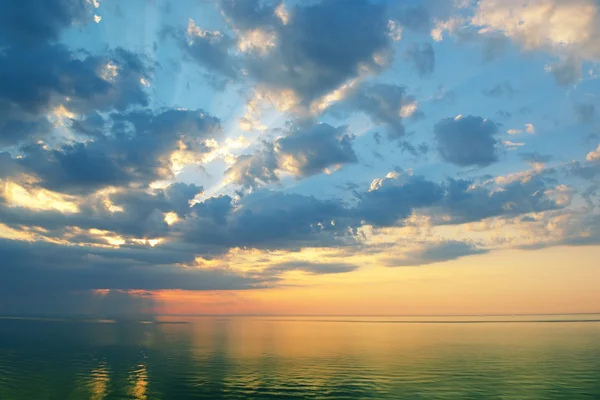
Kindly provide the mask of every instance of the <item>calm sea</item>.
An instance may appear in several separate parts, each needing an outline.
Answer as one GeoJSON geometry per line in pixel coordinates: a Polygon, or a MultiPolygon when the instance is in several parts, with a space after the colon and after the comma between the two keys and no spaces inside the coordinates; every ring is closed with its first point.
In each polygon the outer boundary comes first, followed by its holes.
{"type": "Polygon", "coordinates": [[[566,399],[600,399],[600,322],[576,320],[600,320],[600,315],[579,316],[473,317],[402,317],[321,317],[317,318],[251,317],[169,317],[150,323],[95,321],[0,319],[0,400],[149,399],[389,399],[566,399]]]}

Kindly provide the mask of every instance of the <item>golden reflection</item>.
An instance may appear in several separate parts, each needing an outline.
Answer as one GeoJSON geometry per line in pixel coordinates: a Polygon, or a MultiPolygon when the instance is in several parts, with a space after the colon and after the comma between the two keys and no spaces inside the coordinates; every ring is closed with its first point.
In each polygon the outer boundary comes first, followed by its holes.
{"type": "Polygon", "coordinates": [[[110,379],[109,375],[109,371],[106,362],[101,362],[98,367],[91,371],[90,376],[90,384],[89,384],[91,393],[90,400],[103,400],[107,396],[108,390],[108,384],[110,379]]]}
{"type": "Polygon", "coordinates": [[[137,400],[147,400],[148,374],[147,367],[145,363],[141,363],[130,374],[129,380],[132,386],[128,394],[133,398],[137,400]]]}

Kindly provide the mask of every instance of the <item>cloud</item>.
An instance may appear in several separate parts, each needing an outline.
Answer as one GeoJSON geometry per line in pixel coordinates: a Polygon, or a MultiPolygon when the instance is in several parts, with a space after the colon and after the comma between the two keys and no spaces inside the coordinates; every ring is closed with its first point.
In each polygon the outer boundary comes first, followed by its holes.
{"type": "Polygon", "coordinates": [[[135,105],[144,106],[148,104],[147,95],[140,80],[149,75],[152,71],[138,55],[119,48],[100,56],[89,56],[84,59],[79,59],[66,48],[60,45],[43,46],[32,49],[10,48],[0,54],[0,125],[3,129],[0,135],[0,144],[9,145],[42,136],[50,130],[51,125],[46,115],[59,108],[65,114],[92,114],[98,111],[124,110],[135,105]]]}
{"type": "Polygon", "coordinates": [[[275,140],[274,149],[280,160],[279,166],[297,176],[310,176],[324,171],[333,166],[359,162],[352,147],[353,137],[347,133],[345,127],[336,128],[324,123],[319,123],[306,128],[302,127],[295,128],[292,134],[275,140]]]}
{"type": "Polygon", "coordinates": [[[94,6],[92,2],[85,0],[46,0],[42,1],[32,0],[15,1],[7,0],[0,3],[0,44],[4,45],[9,44],[17,46],[31,46],[58,39],[59,33],[64,29],[73,25],[89,23],[93,19],[94,11],[94,6]]]}
{"type": "Polygon", "coordinates": [[[212,150],[206,144],[206,140],[216,138],[221,134],[220,121],[201,110],[166,110],[157,114],[147,110],[111,114],[112,126],[102,137],[94,140],[62,146],[58,149],[51,149],[41,144],[31,144],[22,148],[22,157],[15,161],[27,173],[39,178],[38,186],[61,192],[80,193],[94,191],[107,186],[147,185],[154,181],[174,177],[174,167],[170,156],[178,151],[192,151],[190,162],[200,162],[202,155],[212,150]]]}
{"type": "Polygon", "coordinates": [[[190,19],[185,33],[172,29],[167,29],[163,32],[172,36],[190,59],[204,67],[209,71],[218,73],[227,78],[232,79],[236,79],[240,72],[237,59],[232,54],[232,48],[235,44],[235,40],[225,33],[217,31],[205,30],[198,27],[194,21],[190,19]]]}
{"type": "Polygon", "coordinates": [[[600,175],[600,145],[594,150],[589,152],[586,156],[586,160],[583,162],[576,161],[571,164],[567,169],[570,173],[578,176],[585,179],[594,179],[598,175],[600,175]]]}
{"type": "Polygon", "coordinates": [[[404,52],[404,58],[411,63],[420,76],[424,77],[432,74],[435,66],[435,54],[432,45],[427,43],[418,44],[414,43],[404,52]]]}
{"type": "Polygon", "coordinates": [[[385,259],[385,265],[389,267],[412,266],[418,266],[448,261],[458,259],[467,256],[487,253],[489,250],[478,246],[473,243],[454,240],[446,240],[438,242],[426,243],[416,249],[412,249],[405,252],[400,257],[390,257],[385,259]]]}
{"type": "Polygon", "coordinates": [[[537,152],[526,152],[524,153],[520,153],[519,156],[522,160],[531,164],[543,164],[547,163],[553,159],[553,155],[543,155],[537,152]]]}
{"type": "Polygon", "coordinates": [[[215,199],[208,199],[194,206],[193,214],[176,226],[185,242],[192,244],[200,251],[218,254],[234,247],[243,247],[263,249],[299,249],[303,247],[313,247],[342,246],[354,242],[354,237],[348,230],[351,223],[349,212],[339,200],[321,200],[314,197],[266,190],[262,188],[244,196],[236,202],[229,196],[220,196],[217,208],[211,207],[214,211],[207,213],[204,205],[214,203],[215,199]]]}
{"type": "Polygon", "coordinates": [[[290,261],[272,265],[268,267],[268,271],[280,272],[299,271],[315,275],[335,274],[351,272],[360,268],[356,265],[347,263],[326,263],[302,261],[290,261]]]}
{"type": "Polygon", "coordinates": [[[234,164],[225,171],[225,175],[230,182],[241,185],[246,188],[253,188],[279,182],[279,164],[272,143],[264,143],[264,148],[256,151],[252,154],[245,154],[237,156],[234,164]]]}
{"type": "Polygon", "coordinates": [[[584,103],[575,105],[575,113],[577,118],[580,122],[585,123],[593,120],[595,116],[596,112],[595,105],[590,103],[584,103]]]}
{"type": "Polygon", "coordinates": [[[70,240],[85,243],[110,243],[106,238],[119,236],[124,243],[132,243],[133,239],[143,238],[148,239],[163,238],[171,232],[164,216],[171,212],[182,218],[191,213],[190,201],[198,194],[202,192],[203,188],[192,184],[174,183],[164,189],[146,190],[117,190],[107,194],[96,194],[80,199],[77,204],[77,212],[67,213],[56,210],[33,210],[22,207],[16,207],[0,204],[0,217],[7,226],[17,229],[23,225],[41,227],[48,238],[70,240]],[[99,235],[90,233],[90,230],[108,233],[99,235]]]}
{"type": "Polygon", "coordinates": [[[445,118],[438,122],[434,127],[435,137],[439,154],[444,161],[463,167],[475,165],[481,167],[487,166],[497,161],[497,141],[494,136],[498,133],[498,126],[492,121],[475,116],[459,116],[455,118],[445,118]]]}
{"type": "Polygon", "coordinates": [[[506,95],[508,98],[512,98],[515,94],[515,90],[509,82],[502,82],[491,88],[485,88],[481,91],[486,97],[495,98],[502,97],[506,95]]]}
{"type": "Polygon", "coordinates": [[[387,135],[390,140],[395,140],[405,136],[405,128],[402,120],[410,118],[415,119],[424,116],[415,97],[407,94],[407,88],[401,85],[385,84],[381,84],[365,85],[363,86],[353,94],[349,95],[345,105],[352,110],[359,110],[368,115],[375,124],[379,125],[383,125],[387,127],[387,135]]]}
{"type": "Polygon", "coordinates": [[[250,155],[249,154],[238,156],[233,166],[228,169],[224,174],[234,183],[240,184],[247,188],[254,187],[279,181],[279,172],[287,172],[299,178],[313,175],[323,172],[331,172],[331,169],[343,165],[359,162],[352,146],[353,136],[347,133],[347,127],[335,128],[325,123],[290,125],[288,135],[275,139],[273,143],[263,143],[263,148],[250,155]]]}
{"type": "Polygon", "coordinates": [[[493,217],[511,217],[534,212],[541,212],[563,208],[565,204],[560,204],[548,196],[550,187],[548,182],[553,182],[551,178],[555,170],[548,170],[537,173],[518,176],[497,188],[492,183],[477,185],[472,180],[464,180],[448,179],[444,186],[446,194],[440,203],[438,210],[450,217],[440,222],[441,224],[450,223],[454,224],[478,221],[493,217]]]}
{"type": "Polygon", "coordinates": [[[530,134],[534,134],[535,132],[535,128],[533,124],[531,123],[527,123],[526,125],[525,123],[526,132],[530,134]]]}
{"type": "Polygon", "coordinates": [[[220,2],[221,11],[238,35],[238,41],[252,35],[256,38],[269,38],[269,45],[262,51],[246,51],[240,57],[242,67],[258,85],[269,90],[274,94],[287,93],[301,106],[307,108],[315,101],[337,89],[345,83],[366,73],[380,71],[386,63],[382,60],[388,58],[392,51],[385,5],[381,3],[376,4],[363,0],[353,1],[344,5],[343,10],[334,2],[324,2],[305,5],[296,5],[288,10],[285,24],[277,15],[275,5],[261,4],[257,1],[236,2],[227,0],[220,2]]]}
{"type": "Polygon", "coordinates": [[[480,34],[487,35],[501,33],[515,42],[528,51],[540,50],[548,52],[557,56],[559,61],[552,64],[548,69],[554,76],[559,84],[568,85],[573,83],[581,77],[581,60],[596,61],[600,59],[600,17],[597,0],[574,0],[570,1],[554,0],[507,0],[502,2],[494,0],[483,0],[478,3],[475,14],[470,22],[479,29],[480,34]]]}
{"type": "MultiPolygon", "coordinates": [[[[101,248],[85,246],[65,246],[41,242],[32,243],[21,241],[0,239],[0,256],[5,261],[0,271],[0,304],[10,304],[17,299],[24,297],[28,306],[38,312],[44,309],[44,301],[61,298],[74,300],[80,298],[77,293],[93,291],[97,289],[132,290],[150,290],[171,289],[194,290],[236,290],[267,286],[277,278],[271,277],[246,277],[226,269],[209,269],[192,266],[186,267],[175,263],[184,261],[183,253],[171,254],[159,248],[138,250],[119,248],[101,248]]],[[[20,304],[15,304],[11,312],[25,307],[20,304]]],[[[65,311],[54,307],[53,312],[65,311]]]]}
{"type": "Polygon", "coordinates": [[[395,171],[387,174],[385,178],[373,180],[369,191],[361,194],[359,202],[356,207],[355,213],[358,219],[366,224],[379,227],[390,226],[400,224],[402,220],[410,216],[414,209],[430,206],[441,200],[444,194],[440,186],[421,177],[408,174],[404,172],[395,171]]]}

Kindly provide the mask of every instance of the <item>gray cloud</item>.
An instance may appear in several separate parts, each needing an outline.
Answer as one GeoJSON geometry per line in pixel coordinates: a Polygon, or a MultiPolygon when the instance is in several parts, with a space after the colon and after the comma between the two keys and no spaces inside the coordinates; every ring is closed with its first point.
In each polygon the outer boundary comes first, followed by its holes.
{"type": "Polygon", "coordinates": [[[423,44],[412,43],[404,53],[405,59],[412,64],[413,68],[417,71],[420,76],[427,76],[433,73],[435,65],[435,54],[432,45],[429,43],[421,43],[423,44]]]}
{"type": "Polygon", "coordinates": [[[123,49],[118,49],[101,56],[89,56],[83,59],[78,58],[66,48],[60,45],[45,45],[29,50],[18,47],[8,49],[0,54],[0,96],[0,144],[11,145],[36,136],[41,136],[52,128],[46,116],[53,108],[61,106],[67,107],[69,111],[81,114],[93,113],[97,111],[124,110],[134,105],[146,106],[148,102],[141,80],[150,74],[151,70],[140,56],[123,49]]]}
{"type": "Polygon", "coordinates": [[[435,125],[434,130],[439,154],[444,161],[463,167],[477,165],[475,166],[485,167],[497,161],[497,141],[494,136],[498,133],[498,128],[496,124],[489,120],[474,116],[465,116],[467,117],[447,118],[443,119],[435,125]]]}
{"type": "Polygon", "coordinates": [[[481,91],[486,97],[495,98],[506,96],[506,97],[511,98],[513,97],[516,91],[509,82],[502,82],[490,88],[485,88],[481,91]]]}
{"type": "Polygon", "coordinates": [[[178,149],[180,140],[184,142],[188,149],[194,151],[198,156],[211,150],[204,145],[204,140],[218,137],[221,133],[219,120],[206,114],[201,110],[167,110],[158,114],[148,111],[134,111],[121,114],[113,114],[111,131],[93,141],[66,145],[58,149],[49,149],[39,144],[31,144],[22,148],[22,158],[15,161],[26,172],[40,178],[39,186],[57,191],[76,193],[84,193],[108,186],[146,185],[155,180],[172,178],[173,174],[168,155],[178,149]]]}
{"type": "MultiPolygon", "coordinates": [[[[516,180],[503,186],[500,191],[489,185],[475,185],[473,181],[448,179],[445,184],[445,195],[439,206],[442,212],[449,214],[451,218],[442,223],[456,224],[477,221],[492,217],[512,217],[533,212],[539,212],[558,209],[563,207],[547,196],[546,192],[549,188],[547,181],[553,182],[551,178],[540,176],[533,176],[528,179],[516,180]]],[[[549,169],[546,174],[551,175],[555,172],[549,169]]]]}
{"type": "Polygon", "coordinates": [[[48,41],[56,40],[62,30],[76,24],[83,24],[91,21],[93,16],[93,5],[87,0],[6,0],[0,4],[0,44],[14,44],[20,46],[26,45],[31,46],[48,41]]]}
{"type": "Polygon", "coordinates": [[[575,113],[577,118],[580,122],[585,123],[593,120],[596,114],[596,109],[594,104],[588,103],[582,103],[580,104],[576,104],[574,108],[575,108],[575,113]]]}
{"type": "Polygon", "coordinates": [[[407,94],[407,88],[399,85],[385,84],[364,85],[352,95],[351,95],[345,103],[351,110],[359,110],[368,115],[375,124],[387,126],[387,135],[390,140],[395,140],[405,136],[405,128],[403,124],[404,118],[402,112],[403,107],[415,105],[416,109],[404,115],[408,118],[416,118],[424,116],[418,108],[415,97],[407,94]]]}
{"type": "Polygon", "coordinates": [[[397,225],[411,214],[414,209],[430,206],[441,200],[444,195],[442,187],[419,176],[411,176],[401,173],[396,173],[378,181],[372,186],[370,191],[361,194],[359,202],[354,212],[359,220],[371,225],[380,227],[397,225]]]}
{"type": "Polygon", "coordinates": [[[385,264],[390,267],[409,266],[418,266],[453,260],[466,256],[487,253],[489,250],[477,246],[473,243],[453,240],[448,240],[435,243],[426,243],[423,247],[404,253],[402,257],[392,257],[385,260],[385,264]]]}
{"type": "Polygon", "coordinates": [[[186,32],[182,32],[171,28],[166,28],[162,34],[172,36],[190,60],[195,62],[207,69],[208,71],[216,73],[230,79],[237,79],[240,72],[238,64],[238,59],[231,54],[233,46],[235,45],[235,40],[225,33],[215,31],[203,30],[191,21],[186,32]]]}
{"type": "Polygon", "coordinates": [[[238,156],[234,165],[224,173],[235,183],[240,184],[247,188],[259,186],[279,181],[279,171],[287,171],[298,177],[305,177],[317,174],[331,167],[359,162],[352,146],[353,136],[347,133],[347,127],[335,128],[325,123],[307,124],[291,125],[288,135],[278,138],[272,143],[263,142],[263,148],[255,152],[251,155],[247,154],[238,156]]]}
{"type": "Polygon", "coordinates": [[[302,261],[290,261],[269,266],[268,270],[276,272],[299,271],[305,272],[310,274],[319,275],[345,273],[354,271],[360,268],[356,265],[347,263],[326,263],[302,261]]]}
{"type": "Polygon", "coordinates": [[[250,51],[241,58],[241,65],[256,82],[263,86],[276,90],[291,89],[301,101],[305,105],[338,87],[349,79],[358,76],[362,67],[375,71],[381,70],[382,66],[375,61],[373,55],[391,52],[391,40],[388,34],[386,9],[384,4],[376,4],[363,0],[359,0],[346,3],[342,9],[334,2],[325,2],[297,5],[288,10],[288,20],[285,25],[275,15],[275,5],[261,4],[257,1],[234,2],[229,0],[220,2],[222,12],[231,25],[243,34],[257,28],[274,36],[274,45],[265,54],[250,51]]]}
{"type": "Polygon", "coordinates": [[[321,172],[330,166],[352,163],[356,163],[358,160],[352,146],[353,137],[347,133],[346,127],[336,128],[324,123],[320,123],[305,128],[301,126],[295,128],[291,134],[285,137],[277,139],[274,144],[275,151],[282,159],[290,158],[294,160],[293,168],[298,170],[299,176],[310,176],[321,172]]]}

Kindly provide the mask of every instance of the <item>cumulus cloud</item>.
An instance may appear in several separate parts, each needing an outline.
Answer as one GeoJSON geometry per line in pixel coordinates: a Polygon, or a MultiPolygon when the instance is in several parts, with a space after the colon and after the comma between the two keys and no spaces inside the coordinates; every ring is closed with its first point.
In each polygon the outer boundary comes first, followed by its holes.
{"type": "Polygon", "coordinates": [[[269,45],[259,52],[253,51],[244,52],[240,57],[242,67],[257,84],[275,93],[288,93],[300,106],[309,107],[311,103],[332,92],[348,81],[370,71],[380,71],[391,51],[392,39],[388,33],[388,21],[384,4],[360,0],[346,4],[341,12],[338,4],[327,2],[296,5],[286,11],[285,23],[277,14],[275,5],[261,4],[257,1],[236,2],[225,0],[220,2],[222,13],[240,38],[269,38],[269,45]]]}
{"type": "Polygon", "coordinates": [[[445,184],[446,195],[440,203],[440,210],[451,217],[440,223],[463,223],[477,221],[493,217],[511,217],[534,212],[540,212],[562,208],[565,204],[560,204],[548,196],[548,191],[551,187],[553,170],[543,171],[544,175],[530,174],[515,177],[499,187],[495,187],[493,182],[479,185],[470,180],[463,180],[449,179],[445,184]]]}
{"type": "Polygon", "coordinates": [[[206,68],[209,72],[214,72],[230,79],[236,79],[240,72],[236,59],[232,54],[232,48],[235,44],[235,40],[225,33],[218,31],[205,30],[196,25],[195,21],[190,18],[186,32],[183,32],[172,29],[165,30],[165,33],[172,35],[189,59],[197,63],[206,68]]]}
{"type": "Polygon", "coordinates": [[[582,178],[587,179],[593,179],[600,174],[600,145],[596,149],[587,153],[586,158],[584,162],[575,161],[568,167],[568,171],[573,174],[582,178]]]}
{"type": "Polygon", "coordinates": [[[478,27],[480,33],[486,35],[500,32],[529,51],[538,50],[546,51],[556,55],[560,60],[550,65],[548,69],[554,76],[559,84],[566,85],[573,83],[581,76],[581,60],[596,61],[600,59],[600,17],[597,0],[574,0],[570,1],[554,0],[508,0],[504,1],[490,0],[483,0],[478,3],[475,14],[471,20],[472,24],[478,27]]]}
{"type": "Polygon", "coordinates": [[[442,199],[444,194],[440,186],[419,176],[414,176],[405,172],[394,171],[388,174],[383,179],[374,179],[368,192],[361,194],[360,199],[355,211],[359,219],[367,224],[375,226],[390,226],[398,224],[412,213],[413,209],[430,206],[442,199]]]}
{"type": "Polygon", "coordinates": [[[95,8],[93,2],[86,0],[47,0],[43,1],[31,0],[18,1],[6,0],[0,6],[0,44],[9,44],[33,46],[45,42],[56,40],[62,30],[73,25],[89,23],[93,18],[95,8]]]}
{"type": "Polygon", "coordinates": [[[286,172],[298,177],[305,177],[324,172],[328,172],[342,165],[359,162],[352,146],[353,136],[348,133],[346,127],[335,128],[325,123],[291,125],[288,135],[275,139],[273,143],[264,143],[263,148],[250,155],[242,155],[237,157],[235,163],[225,173],[232,182],[248,187],[254,187],[279,181],[279,172],[286,172]]]}
{"type": "Polygon", "coordinates": [[[417,119],[425,115],[419,110],[419,105],[415,97],[408,94],[405,85],[381,84],[365,85],[348,97],[345,105],[351,109],[359,110],[368,115],[375,124],[380,125],[384,125],[387,129],[387,135],[390,140],[394,140],[402,138],[405,134],[405,128],[403,124],[403,120],[408,119],[417,119]]]}
{"type": "Polygon", "coordinates": [[[193,157],[200,157],[211,150],[206,144],[205,140],[217,138],[221,132],[219,120],[206,114],[201,110],[167,110],[156,115],[149,111],[135,111],[111,114],[113,124],[105,137],[90,141],[62,146],[58,149],[51,149],[41,144],[31,144],[22,148],[22,155],[14,162],[23,168],[25,173],[38,177],[38,185],[48,189],[64,192],[89,192],[108,186],[147,185],[153,181],[171,178],[174,173],[173,161],[170,156],[177,151],[194,151],[193,157]]]}
{"type": "Polygon", "coordinates": [[[435,137],[439,154],[443,160],[461,167],[474,165],[484,167],[496,162],[498,158],[497,153],[497,141],[495,136],[498,132],[498,126],[492,121],[475,116],[459,116],[455,118],[447,118],[443,119],[436,124],[434,128],[435,137]]]}
{"type": "Polygon", "coordinates": [[[15,144],[24,140],[47,133],[51,126],[47,116],[53,110],[60,109],[67,114],[92,114],[97,111],[125,110],[131,106],[137,105],[144,106],[148,104],[147,95],[141,82],[142,78],[150,74],[151,70],[140,56],[123,49],[117,49],[102,56],[89,56],[82,60],[77,57],[62,45],[45,45],[29,51],[20,47],[10,48],[0,54],[0,95],[0,143],[6,145],[15,144]]]}

